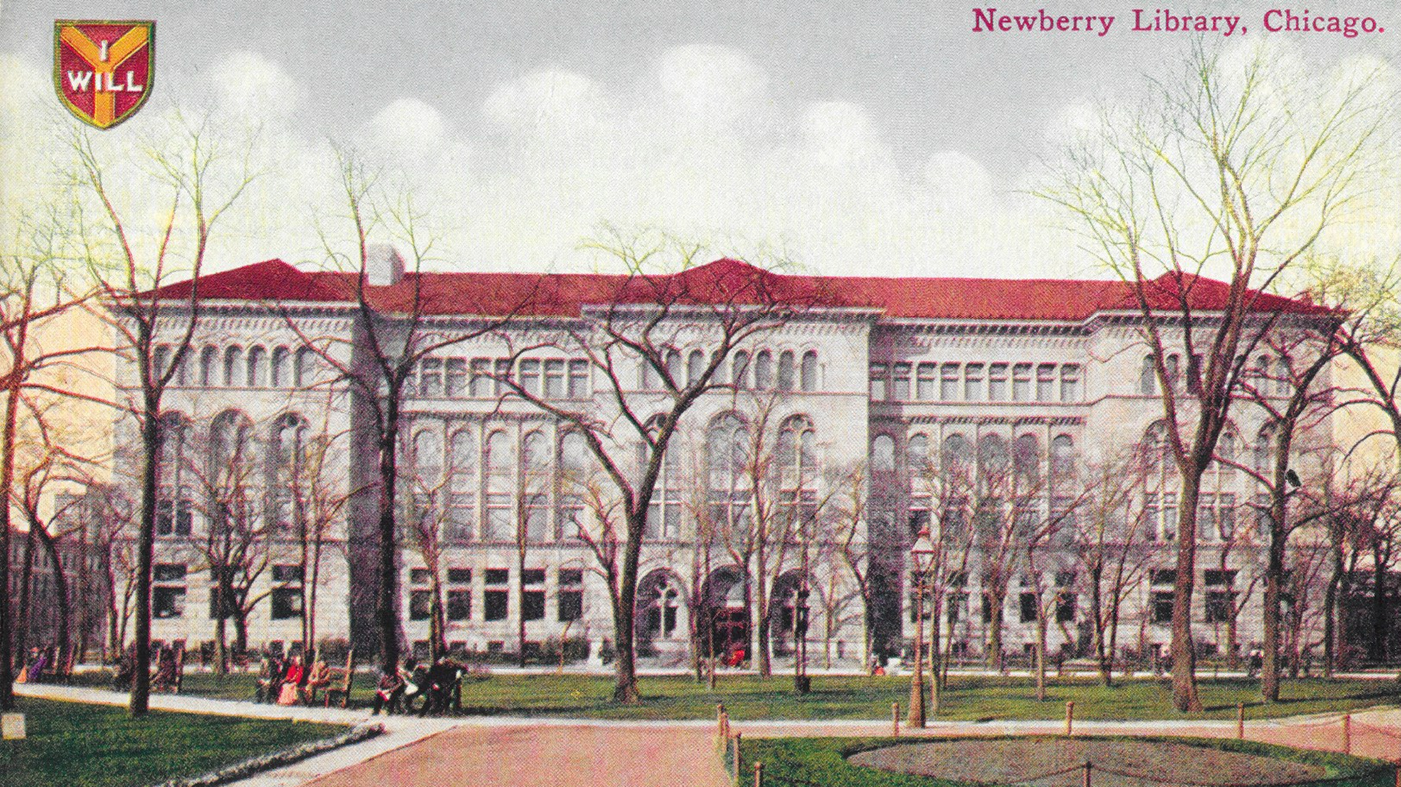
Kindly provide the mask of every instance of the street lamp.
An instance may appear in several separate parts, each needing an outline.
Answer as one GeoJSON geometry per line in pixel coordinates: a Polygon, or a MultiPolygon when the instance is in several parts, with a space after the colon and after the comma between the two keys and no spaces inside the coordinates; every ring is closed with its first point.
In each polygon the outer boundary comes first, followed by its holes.
{"type": "Polygon", "coordinates": [[[927,574],[931,567],[936,550],[931,540],[928,527],[921,530],[910,550],[911,564],[916,576],[914,607],[915,636],[913,641],[914,655],[914,666],[911,681],[907,726],[913,728],[923,728],[926,722],[925,705],[923,653],[923,638],[924,600],[927,574]]]}

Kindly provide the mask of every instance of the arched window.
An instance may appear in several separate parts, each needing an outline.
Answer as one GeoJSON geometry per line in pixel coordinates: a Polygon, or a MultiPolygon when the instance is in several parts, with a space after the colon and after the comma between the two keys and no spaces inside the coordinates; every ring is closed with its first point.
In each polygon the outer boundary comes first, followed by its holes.
{"type": "Polygon", "coordinates": [[[217,360],[218,350],[212,346],[207,346],[202,349],[200,357],[200,368],[199,377],[200,385],[206,387],[217,385],[217,360]]]}
{"type": "Polygon", "coordinates": [[[735,351],[732,361],[732,383],[738,389],[744,389],[749,387],[749,379],[748,381],[750,357],[749,353],[743,350],[735,351]]]}
{"type": "Polygon", "coordinates": [[[802,357],[800,373],[800,387],[803,392],[815,392],[818,388],[818,356],[816,350],[808,350],[802,357]]]}
{"type": "Polygon", "coordinates": [[[762,350],[756,355],[754,387],[758,390],[770,390],[773,386],[773,363],[772,354],[767,350],[762,350]]]}
{"type": "Polygon", "coordinates": [[[895,440],[888,434],[878,434],[873,438],[871,453],[871,464],[873,472],[893,472],[895,468],[895,440]]]}
{"type": "Polygon", "coordinates": [[[911,476],[917,478],[923,478],[928,476],[930,470],[929,461],[929,448],[928,437],[922,433],[916,433],[907,440],[907,467],[911,476]]]}
{"type": "Polygon", "coordinates": [[[744,423],[734,414],[726,413],[713,420],[706,434],[706,447],[708,474],[707,521],[715,533],[741,539],[747,535],[751,518],[745,474],[748,463],[748,433],[744,423]]]}
{"type": "Polygon", "coordinates": [[[475,480],[478,446],[471,431],[465,427],[452,433],[449,442],[448,465],[448,487],[447,510],[443,531],[444,539],[452,543],[471,541],[475,522],[476,498],[475,480]]]}
{"type": "Polygon", "coordinates": [[[1266,474],[1270,472],[1276,449],[1275,428],[1274,424],[1266,424],[1258,434],[1253,449],[1253,466],[1258,473],[1266,474]]]}
{"type": "Polygon", "coordinates": [[[679,387],[683,385],[682,368],[682,357],[680,351],[673,349],[667,349],[665,352],[665,366],[667,374],[673,384],[679,387]]]}
{"type": "Polygon", "coordinates": [[[1010,463],[1009,451],[1005,439],[996,434],[985,434],[978,441],[978,470],[980,486],[987,493],[992,493],[1005,482],[1010,463]]]}
{"type": "Polygon", "coordinates": [[[267,355],[265,349],[260,346],[254,346],[248,350],[246,384],[250,387],[260,388],[266,386],[267,374],[267,355]]]}
{"type": "Polygon", "coordinates": [[[1172,390],[1176,391],[1180,373],[1180,357],[1176,354],[1170,354],[1167,358],[1165,366],[1168,385],[1172,390]]]}
{"type": "Polygon", "coordinates": [[[1034,490],[1039,483],[1041,458],[1038,438],[1032,434],[1023,434],[1015,439],[1013,453],[1013,465],[1017,486],[1023,491],[1034,490]]]}
{"type": "Polygon", "coordinates": [[[963,435],[955,433],[946,436],[941,447],[941,473],[947,483],[953,483],[961,476],[965,476],[972,470],[973,458],[971,445],[963,435]]]}
{"type": "Polygon", "coordinates": [[[228,387],[234,387],[239,385],[241,381],[243,353],[241,348],[235,345],[227,348],[224,355],[223,384],[228,387]]]}
{"type": "Polygon", "coordinates": [[[1052,439],[1051,444],[1049,468],[1052,479],[1061,480],[1071,477],[1075,471],[1074,441],[1069,435],[1061,434],[1052,439]]]}
{"type": "Polygon", "coordinates": [[[1222,480],[1235,478],[1236,470],[1232,463],[1237,462],[1237,439],[1234,433],[1228,431],[1223,433],[1218,443],[1217,454],[1220,460],[1219,470],[1222,480]]]}
{"type": "Polygon", "coordinates": [[[687,374],[686,383],[688,387],[699,384],[700,380],[706,369],[706,360],[703,352],[697,349],[690,352],[687,363],[687,374]]]}
{"type": "Polygon", "coordinates": [[[565,433],[561,439],[560,454],[561,469],[574,476],[582,476],[588,469],[593,460],[593,455],[584,436],[580,433],[571,431],[565,433]]]}
{"type": "Polygon", "coordinates": [[[776,454],[777,453],[783,486],[790,487],[797,483],[805,485],[812,480],[816,470],[815,430],[811,421],[805,416],[797,415],[786,419],[780,428],[776,454]]]}
{"type": "Polygon", "coordinates": [[[443,455],[441,439],[436,431],[425,428],[414,435],[412,465],[416,485],[420,491],[436,492],[443,482],[443,455]]]}
{"type": "Polygon", "coordinates": [[[310,386],[314,381],[315,352],[309,348],[304,347],[297,350],[295,357],[293,379],[294,386],[299,387],[310,386]]]}
{"type": "Polygon", "coordinates": [[[548,472],[552,465],[552,457],[547,440],[541,431],[533,431],[526,435],[522,445],[522,463],[526,473],[541,473],[548,472]]]}
{"type": "Polygon", "coordinates": [[[491,433],[487,439],[484,463],[485,475],[485,500],[486,512],[483,535],[483,540],[505,540],[515,538],[515,528],[513,473],[513,453],[510,439],[504,430],[498,430],[491,433]]]}
{"type": "Polygon", "coordinates": [[[158,486],[156,536],[186,536],[191,534],[193,517],[193,489],[195,475],[191,455],[192,429],[188,421],[180,414],[168,413],[161,416],[161,441],[157,464],[158,486]]]}
{"type": "Polygon", "coordinates": [[[285,386],[290,382],[289,371],[290,352],[287,347],[279,346],[272,351],[270,384],[274,388],[280,388],[285,386]]]}
{"type": "Polygon", "coordinates": [[[792,351],[783,351],[779,357],[777,381],[777,388],[781,391],[792,391],[795,386],[795,358],[792,351]]]}
{"type": "Polygon", "coordinates": [[[1153,355],[1149,354],[1144,356],[1140,372],[1139,383],[1139,391],[1141,395],[1150,396],[1157,394],[1156,376],[1153,355]]]}
{"type": "Polygon", "coordinates": [[[301,524],[304,516],[303,491],[308,480],[304,476],[308,430],[305,420],[296,414],[289,413],[281,416],[274,422],[269,447],[270,472],[268,496],[269,521],[276,529],[293,530],[301,524]]]}

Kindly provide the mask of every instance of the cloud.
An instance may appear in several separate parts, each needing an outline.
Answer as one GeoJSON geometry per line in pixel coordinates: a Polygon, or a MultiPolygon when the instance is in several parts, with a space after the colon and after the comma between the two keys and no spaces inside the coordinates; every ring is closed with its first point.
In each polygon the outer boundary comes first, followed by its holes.
{"type": "Polygon", "coordinates": [[[218,105],[239,114],[264,119],[283,119],[303,98],[302,88],[280,65],[255,52],[235,50],[218,60],[210,71],[209,79],[218,105]]]}

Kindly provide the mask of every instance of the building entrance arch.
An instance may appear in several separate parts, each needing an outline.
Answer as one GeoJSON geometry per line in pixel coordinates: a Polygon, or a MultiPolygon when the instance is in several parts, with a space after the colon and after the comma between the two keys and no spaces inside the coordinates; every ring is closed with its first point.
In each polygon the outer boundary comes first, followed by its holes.
{"type": "Polygon", "coordinates": [[[708,656],[721,658],[724,662],[734,664],[749,658],[750,642],[749,607],[742,570],[735,566],[724,566],[711,572],[702,588],[701,601],[701,652],[708,656]]]}

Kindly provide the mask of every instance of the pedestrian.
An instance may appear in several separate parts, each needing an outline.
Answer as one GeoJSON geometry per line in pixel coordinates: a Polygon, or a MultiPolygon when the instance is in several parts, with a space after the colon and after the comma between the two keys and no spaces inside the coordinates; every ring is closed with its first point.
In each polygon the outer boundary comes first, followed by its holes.
{"type": "Polygon", "coordinates": [[[398,712],[400,701],[406,687],[405,681],[399,671],[389,667],[384,667],[376,688],[372,715],[378,715],[381,710],[387,707],[387,713],[394,713],[398,712]]]}

